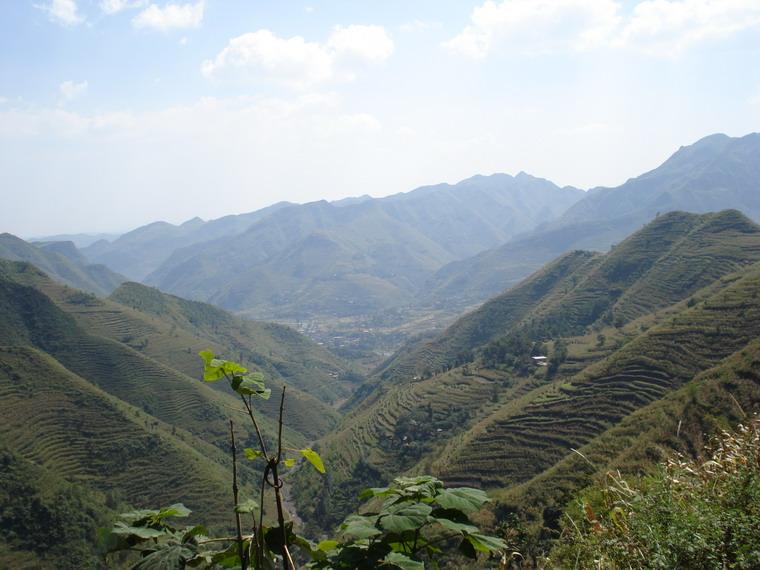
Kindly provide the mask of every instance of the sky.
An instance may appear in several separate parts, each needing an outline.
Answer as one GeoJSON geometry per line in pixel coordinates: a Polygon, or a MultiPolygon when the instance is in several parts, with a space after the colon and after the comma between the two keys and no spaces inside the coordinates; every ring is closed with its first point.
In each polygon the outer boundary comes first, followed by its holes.
{"type": "Polygon", "coordinates": [[[281,200],[300,202],[360,195],[383,196],[441,182],[455,182],[476,174],[525,172],[575,187],[614,186],[657,166],[681,146],[718,131],[737,137],[760,129],[760,0],[391,0],[326,2],[237,0],[5,0],[0,9],[0,229],[23,237],[82,232],[121,232],[158,219],[178,223],[196,216],[207,219],[254,210],[281,200]]]}

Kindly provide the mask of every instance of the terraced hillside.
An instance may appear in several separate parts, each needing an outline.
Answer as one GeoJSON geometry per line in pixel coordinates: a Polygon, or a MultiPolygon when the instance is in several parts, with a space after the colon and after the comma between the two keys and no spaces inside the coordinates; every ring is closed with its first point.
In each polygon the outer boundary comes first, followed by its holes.
{"type": "Polygon", "coordinates": [[[525,334],[534,340],[579,334],[597,321],[620,326],[633,319],[676,303],[719,278],[746,265],[760,260],[760,227],[734,209],[714,214],[699,215],[675,212],[660,216],[642,230],[634,234],[604,256],[587,252],[573,252],[562,256],[505,293],[494,298],[472,313],[461,318],[436,339],[392,360],[380,373],[382,379],[405,378],[448,367],[470,359],[474,350],[507,335],[525,334]]]}
{"type": "Polygon", "coordinates": [[[212,518],[213,523],[226,524],[223,507],[229,485],[224,452],[183,430],[179,430],[112,396],[71,372],[50,357],[32,348],[4,346],[0,351],[0,405],[3,415],[2,444],[25,458],[65,479],[84,482],[103,493],[113,493],[135,505],[167,504],[184,500],[212,518]]]}
{"type": "MultiPolygon", "coordinates": [[[[197,351],[206,348],[240,357],[255,369],[259,360],[272,388],[288,385],[286,444],[294,448],[326,433],[338,421],[338,413],[327,402],[350,390],[346,366],[314,344],[283,327],[244,323],[200,304],[184,306],[178,298],[164,298],[174,318],[152,314],[61,285],[28,263],[0,261],[0,425],[0,449],[19,470],[40,469],[56,483],[103,512],[82,522],[84,528],[126,504],[143,507],[169,504],[181,500],[211,524],[227,524],[229,500],[228,417],[238,417],[238,440],[245,446],[255,438],[240,413],[241,403],[220,384],[199,381],[200,367],[197,351]],[[199,321],[189,330],[192,321],[205,313],[220,318],[226,332],[215,331],[212,320],[199,321]],[[268,360],[264,352],[283,356],[290,342],[296,347],[288,360],[268,360]],[[313,389],[314,395],[301,391],[295,384],[313,389]],[[311,372],[317,380],[309,384],[311,372]]],[[[35,546],[0,532],[0,567],[10,564],[46,565],[46,555],[35,546]]],[[[13,508],[29,513],[29,524],[51,525],[49,511],[28,502],[13,508]]],[[[263,431],[269,439],[275,435],[274,400],[261,406],[263,431]]],[[[95,537],[80,537],[83,560],[94,556],[95,537]]],[[[240,471],[246,494],[256,494],[248,485],[253,475],[252,467],[245,463],[240,471]]],[[[25,495],[29,501],[47,501],[43,488],[36,485],[25,495]]],[[[131,298],[138,301],[141,292],[154,293],[146,287],[132,286],[131,298]]],[[[64,526],[76,513],[66,511],[55,525],[64,526]]],[[[24,521],[2,519],[12,527],[24,521]]],[[[73,540],[63,532],[60,544],[73,540]]],[[[0,511],[11,504],[7,496],[0,511]]]]}
{"type": "Polygon", "coordinates": [[[541,390],[522,406],[495,413],[469,431],[466,438],[447,448],[441,455],[446,458],[437,464],[438,470],[449,480],[467,480],[482,487],[509,487],[538,475],[563,458],[571,448],[579,448],[635,411],[657,400],[745,347],[760,335],[760,303],[753,301],[752,294],[760,289],[760,266],[754,266],[692,308],[688,307],[638,336],[608,357],[561,383],[556,382],[541,390]]]}
{"type": "MultiPolygon", "coordinates": [[[[110,516],[129,505],[145,507],[182,501],[216,528],[227,528],[229,476],[226,453],[187,429],[179,428],[122,401],[68,370],[51,357],[34,348],[2,345],[0,349],[0,441],[3,465],[1,480],[7,495],[1,493],[0,568],[70,568],[97,567],[97,529],[110,524],[110,516]],[[13,477],[18,468],[28,475],[13,477]]],[[[247,494],[254,494],[246,467],[242,474],[247,494]]]]}
{"type": "MultiPolygon", "coordinates": [[[[199,369],[198,351],[208,348],[234,358],[265,373],[273,389],[279,390],[286,383],[289,387],[288,406],[292,441],[304,442],[323,435],[336,423],[338,416],[330,402],[338,401],[353,390],[352,379],[358,379],[344,363],[304,337],[284,327],[262,323],[246,323],[208,305],[192,303],[185,307],[186,315],[174,310],[160,315],[138,310],[108,299],[100,299],[64,288],[30,268],[22,268],[14,276],[46,294],[66,315],[70,316],[93,337],[75,341],[85,348],[97,345],[99,358],[90,360],[66,354],[67,363],[83,375],[94,374],[94,378],[107,377],[121,393],[137,387],[139,401],[136,405],[150,406],[155,395],[150,389],[158,390],[161,384],[153,382],[143,384],[132,379],[178,378],[192,382],[192,390],[183,397],[202,389],[201,401],[210,393],[215,398],[229,393],[223,383],[205,384],[196,381],[199,369]],[[189,325],[191,319],[196,321],[191,330],[181,327],[177,323],[189,325]],[[106,375],[109,362],[118,364],[106,375]],[[139,376],[130,370],[142,370],[139,376]],[[122,370],[126,379],[118,379],[122,370]],[[208,321],[200,320],[204,314],[208,321]]],[[[153,289],[133,284],[129,288],[130,303],[145,307],[158,295],[170,306],[184,301],[174,297],[165,296],[153,289]]],[[[263,402],[262,411],[267,417],[276,417],[276,401],[263,402]]],[[[220,433],[227,433],[222,425],[220,433]]],[[[225,401],[224,406],[234,405],[225,401]]]]}
{"type": "Polygon", "coordinates": [[[113,293],[110,299],[188,331],[193,332],[196,336],[224,344],[234,351],[242,353],[244,360],[254,363],[266,371],[269,376],[280,377],[290,385],[303,391],[324,402],[331,404],[344,399],[354,390],[357,377],[353,375],[344,362],[291,328],[273,323],[240,319],[223,310],[208,304],[187,300],[135,283],[126,283],[113,293]]]}
{"type": "MultiPolygon", "coordinates": [[[[736,211],[702,215],[675,213],[662,216],[605,255],[574,253],[564,256],[514,289],[460,320],[434,342],[405,357],[399,357],[376,378],[375,391],[345,419],[340,429],[323,440],[322,446],[334,470],[333,487],[323,489],[324,504],[302,514],[317,524],[333,524],[341,512],[354,506],[344,490],[382,481],[398,471],[435,473],[451,483],[466,484],[495,490],[507,497],[518,497],[511,491],[540,478],[575,453],[571,451],[591,444],[640,411],[668,398],[705,371],[737,359],[760,335],[760,228],[736,211]],[[548,355],[548,366],[533,365],[531,355],[548,355]],[[432,376],[415,372],[427,366],[432,376]]],[[[754,410],[756,393],[749,383],[734,395],[742,405],[754,410]]],[[[712,416],[735,415],[723,402],[712,416]]],[[[692,435],[699,432],[700,424],[691,423],[681,428],[692,435]]],[[[573,488],[569,483],[564,488],[566,498],[573,488]]]]}
{"type": "Polygon", "coordinates": [[[495,492],[499,501],[511,508],[520,505],[530,518],[541,524],[543,510],[562,508],[577,490],[589,484],[593,478],[608,469],[618,469],[624,472],[640,472],[642,468],[662,460],[674,450],[689,455],[694,455],[702,450],[710,435],[746,419],[760,409],[760,341],[755,340],[717,365],[701,373],[677,390],[641,408],[578,449],[579,453],[569,453],[549,469],[521,484],[495,492]]]}
{"type": "Polygon", "coordinates": [[[29,243],[11,234],[3,233],[0,237],[0,259],[29,262],[46,272],[55,279],[76,288],[100,295],[108,295],[127,279],[113,271],[101,264],[91,264],[80,254],[75,246],[70,242],[39,243],[35,244],[29,243]]]}

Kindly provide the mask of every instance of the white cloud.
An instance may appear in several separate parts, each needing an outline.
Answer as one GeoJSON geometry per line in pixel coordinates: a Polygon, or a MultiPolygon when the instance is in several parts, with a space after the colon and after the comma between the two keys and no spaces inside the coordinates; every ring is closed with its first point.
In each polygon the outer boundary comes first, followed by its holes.
{"type": "Polygon", "coordinates": [[[75,82],[69,80],[60,84],[59,91],[64,100],[69,101],[81,96],[87,92],[88,86],[88,81],[75,82]]]}
{"type": "Polygon", "coordinates": [[[546,53],[583,50],[599,47],[628,48],[656,55],[671,56],[703,40],[726,38],[740,31],[760,26],[760,2],[756,0],[645,0],[638,2],[628,14],[624,14],[622,3],[616,0],[503,0],[499,2],[489,0],[473,10],[470,24],[443,45],[453,52],[476,58],[482,58],[497,47],[519,53],[546,53]]]}
{"type": "Polygon", "coordinates": [[[229,41],[228,45],[212,60],[205,61],[202,66],[202,73],[208,77],[217,75],[224,70],[235,69],[252,73],[256,76],[272,76],[286,83],[299,85],[319,82],[329,79],[333,74],[332,59],[320,44],[305,41],[300,35],[285,39],[278,37],[268,30],[260,30],[241,35],[229,41]]]}
{"type": "Polygon", "coordinates": [[[371,62],[381,62],[390,57],[394,48],[393,42],[383,27],[375,25],[350,25],[346,27],[337,26],[329,37],[326,48],[339,56],[344,55],[351,56],[371,62]]]}
{"type": "Polygon", "coordinates": [[[440,29],[443,27],[441,22],[435,21],[427,21],[417,19],[402,23],[399,27],[399,30],[406,33],[427,31],[433,29],[440,29]]]}
{"type": "Polygon", "coordinates": [[[248,78],[273,80],[299,89],[328,80],[349,76],[341,72],[341,62],[358,62],[379,63],[388,58],[393,50],[393,42],[381,26],[370,26],[352,25],[345,27],[336,27],[325,43],[310,42],[299,36],[282,38],[265,29],[244,34],[230,40],[227,45],[214,59],[205,61],[202,65],[202,73],[208,77],[218,77],[231,70],[248,78]]]}
{"type": "Polygon", "coordinates": [[[86,19],[78,12],[78,7],[75,0],[51,0],[47,3],[42,5],[35,5],[35,7],[46,12],[51,20],[66,26],[74,26],[83,23],[86,19]]]}
{"type": "Polygon", "coordinates": [[[150,28],[162,31],[167,31],[173,29],[183,29],[196,28],[201,25],[203,18],[205,5],[204,0],[200,0],[196,3],[176,4],[168,4],[163,7],[152,4],[139,13],[132,21],[134,26],[138,28],[150,28]]]}
{"type": "Polygon", "coordinates": [[[499,3],[489,0],[474,9],[471,15],[471,23],[459,34],[444,44],[451,51],[476,58],[482,58],[497,45],[501,43],[507,44],[511,50],[526,53],[539,53],[571,49],[586,49],[604,42],[613,34],[620,22],[620,5],[612,0],[504,0],[499,3]]]}
{"type": "Polygon", "coordinates": [[[107,14],[115,14],[127,9],[133,9],[145,6],[149,2],[146,0],[101,0],[100,7],[103,12],[107,14]]]}
{"type": "Polygon", "coordinates": [[[725,38],[744,30],[760,26],[760,3],[756,0],[645,0],[636,5],[631,15],[622,31],[617,43],[634,47],[653,54],[662,55],[676,54],[702,41],[725,38]]]}

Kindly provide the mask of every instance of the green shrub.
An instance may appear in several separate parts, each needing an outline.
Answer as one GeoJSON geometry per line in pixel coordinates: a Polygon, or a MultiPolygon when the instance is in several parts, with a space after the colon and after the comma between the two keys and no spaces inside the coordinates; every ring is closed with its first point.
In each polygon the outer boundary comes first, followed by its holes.
{"type": "Polygon", "coordinates": [[[724,432],[713,440],[705,459],[688,460],[678,457],[668,461],[652,476],[629,481],[621,477],[619,473],[608,473],[603,483],[587,490],[581,499],[570,507],[559,544],[551,552],[551,566],[561,568],[660,568],[664,569],[721,568],[749,569],[760,568],[760,419],[755,419],[731,433],[724,432]]]}

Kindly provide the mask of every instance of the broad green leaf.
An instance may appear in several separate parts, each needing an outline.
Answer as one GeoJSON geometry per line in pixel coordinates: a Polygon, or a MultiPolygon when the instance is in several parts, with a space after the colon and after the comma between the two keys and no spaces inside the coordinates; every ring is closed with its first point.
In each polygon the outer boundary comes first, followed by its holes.
{"type": "Polygon", "coordinates": [[[432,512],[432,508],[426,504],[412,503],[402,503],[392,506],[387,510],[387,514],[381,514],[379,519],[380,525],[383,529],[390,532],[401,533],[419,528],[428,523],[428,515],[432,512]]]}
{"type": "Polygon", "coordinates": [[[479,510],[485,503],[491,501],[483,490],[465,487],[460,488],[444,489],[435,499],[438,504],[447,509],[456,509],[466,513],[470,513],[479,510]]]}
{"type": "Polygon", "coordinates": [[[501,539],[496,537],[484,535],[479,533],[474,533],[470,534],[466,534],[465,539],[473,546],[475,550],[486,553],[506,549],[508,545],[501,539]]]}
{"type": "Polygon", "coordinates": [[[240,513],[257,513],[259,510],[259,505],[253,499],[249,499],[239,504],[235,507],[235,512],[240,513]]]}
{"type": "Polygon", "coordinates": [[[200,357],[204,360],[204,363],[210,364],[211,362],[215,357],[214,353],[212,351],[208,350],[203,350],[198,353],[200,357]]]}
{"type": "Polygon", "coordinates": [[[173,545],[167,545],[157,550],[140,560],[133,568],[136,570],[183,570],[188,560],[193,557],[195,553],[185,545],[171,544],[173,545]]]}
{"type": "Polygon", "coordinates": [[[287,458],[283,460],[284,465],[289,468],[294,466],[296,462],[296,460],[291,458],[287,458]]]}
{"type": "Polygon", "coordinates": [[[183,518],[188,516],[192,511],[180,503],[172,505],[168,507],[162,508],[158,513],[156,517],[159,521],[165,518],[174,517],[179,517],[183,518]]]}
{"type": "Polygon", "coordinates": [[[204,368],[203,379],[206,381],[215,381],[224,377],[224,373],[217,364],[217,361],[213,352],[209,350],[205,350],[198,353],[204,362],[204,368]]]}
{"type": "Polygon", "coordinates": [[[185,530],[182,539],[183,543],[187,542],[193,538],[197,536],[208,536],[208,529],[203,525],[197,525],[185,530]]]}
{"type": "Polygon", "coordinates": [[[318,559],[325,559],[326,557],[323,551],[319,550],[314,544],[304,537],[296,534],[290,530],[288,537],[288,544],[296,546],[307,556],[313,560],[318,559]]]}
{"type": "Polygon", "coordinates": [[[250,460],[254,460],[255,459],[263,456],[263,452],[259,450],[256,450],[252,448],[244,448],[244,453],[246,458],[250,460]]]}
{"type": "Polygon", "coordinates": [[[385,496],[389,494],[395,493],[395,491],[387,487],[379,487],[375,488],[367,488],[360,492],[359,497],[363,499],[372,497],[377,496],[385,496]]]}
{"type": "Polygon", "coordinates": [[[445,528],[452,531],[464,534],[469,534],[478,532],[478,527],[468,524],[462,523],[457,522],[444,518],[431,517],[431,521],[439,524],[445,528]]]}
{"type": "Polygon", "coordinates": [[[252,373],[244,376],[234,375],[230,386],[239,394],[256,396],[266,400],[271,396],[271,389],[266,388],[263,380],[263,376],[259,373],[252,373]]]}
{"type": "Polygon", "coordinates": [[[216,360],[211,363],[217,365],[225,372],[230,376],[237,375],[241,375],[246,373],[247,369],[241,365],[237,363],[232,361],[220,360],[216,360]]]}
{"type": "Polygon", "coordinates": [[[388,554],[382,562],[382,566],[394,566],[402,569],[403,570],[425,570],[424,563],[412,559],[405,555],[398,552],[393,552],[388,554]]]}
{"type": "Polygon", "coordinates": [[[339,544],[339,542],[335,540],[328,540],[330,539],[321,541],[317,545],[317,549],[318,549],[324,552],[328,552],[335,549],[339,544]]]}
{"type": "Polygon", "coordinates": [[[392,488],[397,489],[398,493],[406,497],[414,497],[431,498],[435,496],[439,490],[443,488],[443,482],[436,478],[431,476],[417,476],[415,477],[399,477],[393,480],[392,488]]]}
{"type": "Polygon", "coordinates": [[[299,450],[302,456],[313,465],[315,469],[319,472],[323,474],[326,472],[325,467],[321,458],[319,454],[311,449],[307,448],[299,450]]]}
{"type": "Polygon", "coordinates": [[[240,559],[238,555],[238,547],[236,543],[233,543],[224,550],[214,554],[212,558],[212,562],[224,568],[235,568],[240,566],[240,559]]]}
{"type": "Polygon", "coordinates": [[[247,372],[247,369],[237,363],[216,358],[213,352],[209,350],[199,351],[199,356],[204,360],[204,381],[216,381],[226,376],[231,377],[237,375],[241,375],[247,372]]]}
{"type": "Polygon", "coordinates": [[[359,515],[350,515],[341,526],[341,530],[343,534],[359,539],[364,539],[374,537],[383,533],[376,526],[377,516],[367,517],[359,515]]]}
{"type": "Polygon", "coordinates": [[[166,535],[167,531],[146,527],[140,527],[130,526],[118,520],[111,532],[118,535],[132,535],[142,539],[147,539],[160,537],[166,535]]]}

